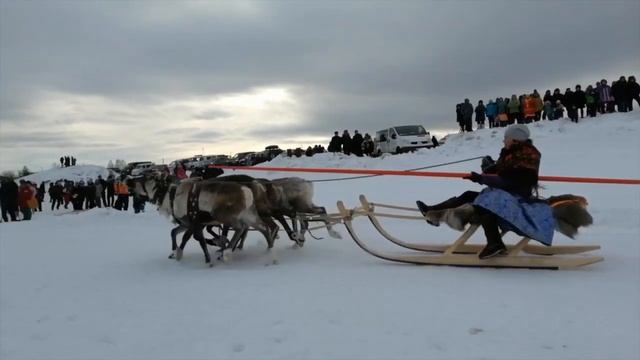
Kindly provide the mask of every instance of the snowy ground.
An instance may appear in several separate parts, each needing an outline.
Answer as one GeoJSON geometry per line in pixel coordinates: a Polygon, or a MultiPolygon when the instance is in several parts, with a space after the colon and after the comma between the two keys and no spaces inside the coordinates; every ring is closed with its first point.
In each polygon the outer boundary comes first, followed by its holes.
{"type": "MultiPolygon", "coordinates": [[[[361,251],[339,227],[344,239],[332,239],[318,229],[324,240],[308,240],[304,248],[295,248],[283,237],[275,243],[279,265],[271,265],[264,240],[252,233],[243,252],[234,254],[233,261],[207,268],[198,245],[190,243],[181,262],[168,260],[170,223],[150,208],[142,215],[100,209],[79,213],[62,212],[36,214],[32,222],[0,224],[0,359],[396,359],[638,359],[640,352],[640,186],[545,183],[544,194],[572,193],[587,196],[596,223],[582,232],[576,243],[602,245],[603,262],[576,270],[550,271],[478,269],[400,265],[381,261],[361,251]]],[[[574,124],[564,121],[538,123],[531,127],[535,143],[543,153],[541,174],[579,176],[640,178],[640,112],[604,116],[574,124]]],[[[478,185],[458,179],[376,177],[367,179],[316,183],[316,202],[334,211],[337,199],[355,207],[358,195],[364,193],[373,201],[410,205],[417,199],[436,202],[478,185]]],[[[274,160],[270,165],[408,169],[481,155],[498,155],[503,130],[486,130],[454,137],[441,148],[379,159],[345,158],[328,154],[309,158],[274,160]]],[[[430,227],[422,222],[388,221],[384,223],[404,240],[446,242],[458,236],[451,229],[430,227]]],[[[363,219],[354,222],[358,232],[374,246],[392,250],[363,219]]],[[[438,168],[442,171],[477,171],[479,161],[438,168]]],[[[288,173],[250,173],[271,178],[292,175],[288,173]]],[[[337,177],[333,175],[297,174],[310,179],[337,177]]],[[[573,243],[557,234],[556,243],[573,243]]]]}

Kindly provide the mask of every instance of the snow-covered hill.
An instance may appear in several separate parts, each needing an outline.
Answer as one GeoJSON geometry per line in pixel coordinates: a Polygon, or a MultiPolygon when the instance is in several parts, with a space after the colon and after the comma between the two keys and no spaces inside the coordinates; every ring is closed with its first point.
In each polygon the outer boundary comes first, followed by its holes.
{"type": "Polygon", "coordinates": [[[46,182],[53,182],[66,179],[76,182],[81,180],[86,181],[89,179],[95,180],[98,176],[102,176],[105,180],[111,172],[105,167],[94,165],[80,165],[61,168],[54,168],[29,175],[21,178],[25,180],[37,183],[46,182]]]}
{"type": "MultiPolygon", "coordinates": [[[[556,235],[556,243],[600,244],[605,261],[582,269],[559,271],[505,270],[407,266],[383,262],[361,251],[341,228],[342,240],[329,238],[324,230],[314,232],[323,240],[308,240],[304,248],[294,249],[284,236],[275,242],[279,265],[271,265],[263,238],[252,232],[243,251],[235,254],[232,261],[206,269],[201,251],[195,243],[189,243],[181,263],[168,259],[170,223],[149,207],[146,213],[136,215],[103,208],[79,213],[64,211],[37,213],[32,222],[0,223],[0,358],[129,359],[517,359],[638,359],[640,348],[640,186],[557,183],[542,183],[544,194],[574,193],[587,197],[595,222],[573,241],[556,235]]],[[[533,140],[543,154],[541,175],[559,175],[640,178],[640,111],[581,120],[577,125],[564,120],[532,124],[533,140]]],[[[315,184],[316,202],[334,212],[337,199],[356,207],[358,194],[364,193],[373,201],[410,205],[417,199],[432,203],[480,186],[460,179],[394,177],[388,176],[315,184]]],[[[451,137],[444,147],[377,159],[324,154],[308,158],[277,158],[267,166],[292,166],[409,169],[483,155],[498,156],[504,129],[489,129],[451,137]]],[[[453,230],[405,220],[386,220],[385,225],[397,236],[410,241],[450,242],[458,235],[453,230]]],[[[376,248],[398,250],[379,236],[365,219],[354,221],[357,232],[376,248]]],[[[252,175],[272,178],[293,175],[314,179],[345,177],[341,175],[246,171],[252,175]]],[[[442,171],[470,171],[479,169],[479,160],[436,168],[442,171]]],[[[483,243],[480,232],[472,241],[483,243]]]]}

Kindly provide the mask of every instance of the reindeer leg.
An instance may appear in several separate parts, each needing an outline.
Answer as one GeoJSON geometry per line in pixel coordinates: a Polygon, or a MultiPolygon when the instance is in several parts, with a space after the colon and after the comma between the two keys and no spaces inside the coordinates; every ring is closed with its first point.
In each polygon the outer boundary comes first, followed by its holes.
{"type": "Polygon", "coordinates": [[[248,235],[248,227],[241,236],[239,242],[238,240],[238,244],[234,245],[232,249],[232,252],[236,250],[237,249],[242,250],[244,243],[248,235]]]}
{"type": "Polygon", "coordinates": [[[172,253],[168,256],[170,257],[167,258],[172,259],[176,257],[177,244],[177,240],[176,239],[178,234],[186,230],[185,228],[180,225],[171,230],[172,249],[172,253]]]}
{"type": "Polygon", "coordinates": [[[227,260],[224,255],[224,250],[228,248],[232,249],[236,247],[242,235],[248,231],[248,226],[244,224],[240,224],[240,225],[234,227],[235,232],[227,247],[223,247],[221,253],[221,258],[223,261],[227,261],[227,260]]]}
{"type": "Polygon", "coordinates": [[[196,225],[193,230],[193,234],[195,239],[199,242],[205,257],[205,263],[210,267],[214,266],[213,265],[211,261],[210,255],[208,251],[207,244],[203,234],[203,231],[204,227],[200,225],[196,225]]]}
{"type": "Polygon", "coordinates": [[[190,238],[193,234],[192,230],[187,228],[182,238],[182,241],[179,248],[176,250],[176,254],[175,259],[178,261],[180,261],[182,257],[184,248],[185,248],[186,244],[190,238]]]}
{"type": "Polygon", "coordinates": [[[291,240],[298,244],[298,238],[297,233],[293,232],[291,228],[283,215],[275,215],[274,217],[283,227],[285,231],[291,240]]]}
{"type": "Polygon", "coordinates": [[[264,232],[261,231],[265,237],[267,241],[268,249],[273,248],[274,244],[279,228],[279,226],[275,223],[271,217],[264,216],[266,217],[261,217],[262,222],[263,221],[265,228],[264,232]]]}

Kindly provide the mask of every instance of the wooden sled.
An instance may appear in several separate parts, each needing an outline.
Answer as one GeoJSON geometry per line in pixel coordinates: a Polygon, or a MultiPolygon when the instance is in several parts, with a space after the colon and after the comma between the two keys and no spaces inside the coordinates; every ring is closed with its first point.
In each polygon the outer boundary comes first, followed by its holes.
{"type": "MultiPolygon", "coordinates": [[[[433,251],[431,250],[423,250],[404,253],[391,253],[375,250],[366,245],[357,235],[352,224],[353,217],[368,215],[362,208],[356,208],[352,210],[347,210],[342,201],[338,201],[337,205],[342,221],[350,235],[357,245],[366,252],[381,259],[395,262],[424,265],[442,265],[468,267],[517,268],[536,269],[545,269],[554,270],[584,266],[602,261],[603,257],[595,256],[583,256],[565,257],[557,256],[521,255],[525,247],[529,246],[530,239],[526,238],[521,239],[518,243],[510,247],[508,255],[482,260],[477,257],[477,252],[471,252],[471,245],[464,245],[478,229],[478,225],[471,225],[452,245],[438,245],[438,254],[426,254],[422,251],[433,251]],[[461,253],[462,248],[468,253],[461,253]]],[[[423,216],[417,219],[424,220],[423,216]]]]}
{"type": "MultiPolygon", "coordinates": [[[[407,219],[424,220],[423,216],[410,216],[398,214],[380,213],[375,212],[375,207],[388,208],[406,211],[418,212],[419,210],[413,208],[382,204],[369,202],[363,194],[359,197],[362,207],[355,211],[363,212],[368,218],[379,233],[394,244],[412,250],[428,252],[444,252],[448,250],[451,245],[445,244],[423,244],[409,243],[395,237],[388,232],[382,225],[377,217],[387,217],[407,219]]],[[[598,250],[600,249],[600,245],[560,245],[548,246],[525,244],[522,249],[524,253],[539,255],[550,255],[575,254],[598,250]]],[[[455,249],[455,253],[468,254],[477,254],[485,246],[480,244],[463,244],[455,249]]],[[[514,245],[507,245],[507,248],[510,252],[514,247],[514,245]]]]}

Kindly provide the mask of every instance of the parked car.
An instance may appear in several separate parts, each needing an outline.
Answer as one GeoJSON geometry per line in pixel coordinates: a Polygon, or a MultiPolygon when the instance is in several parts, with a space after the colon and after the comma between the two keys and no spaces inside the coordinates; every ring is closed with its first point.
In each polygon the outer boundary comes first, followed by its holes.
{"type": "Polygon", "coordinates": [[[429,148],[433,147],[430,133],[424,129],[423,125],[406,125],[402,126],[396,126],[377,131],[374,140],[374,154],[379,155],[383,153],[390,153],[395,154],[415,150],[421,148],[429,148]]]}
{"type": "Polygon", "coordinates": [[[189,169],[206,167],[209,165],[224,165],[229,164],[230,160],[227,155],[208,155],[204,156],[200,156],[196,161],[189,162],[189,169]]]}
{"type": "Polygon", "coordinates": [[[126,167],[122,170],[121,174],[124,175],[130,175],[135,176],[139,175],[142,171],[149,168],[154,165],[155,165],[153,162],[149,161],[142,161],[140,162],[129,162],[126,167]]]}
{"type": "Polygon", "coordinates": [[[279,145],[271,145],[266,147],[265,146],[265,150],[261,152],[267,160],[268,161],[269,161],[276,157],[284,151],[277,146],[279,145]]]}
{"type": "Polygon", "coordinates": [[[254,160],[256,152],[251,151],[249,152],[241,152],[236,154],[230,159],[230,163],[233,165],[242,166],[249,166],[254,165],[254,160]]]}

